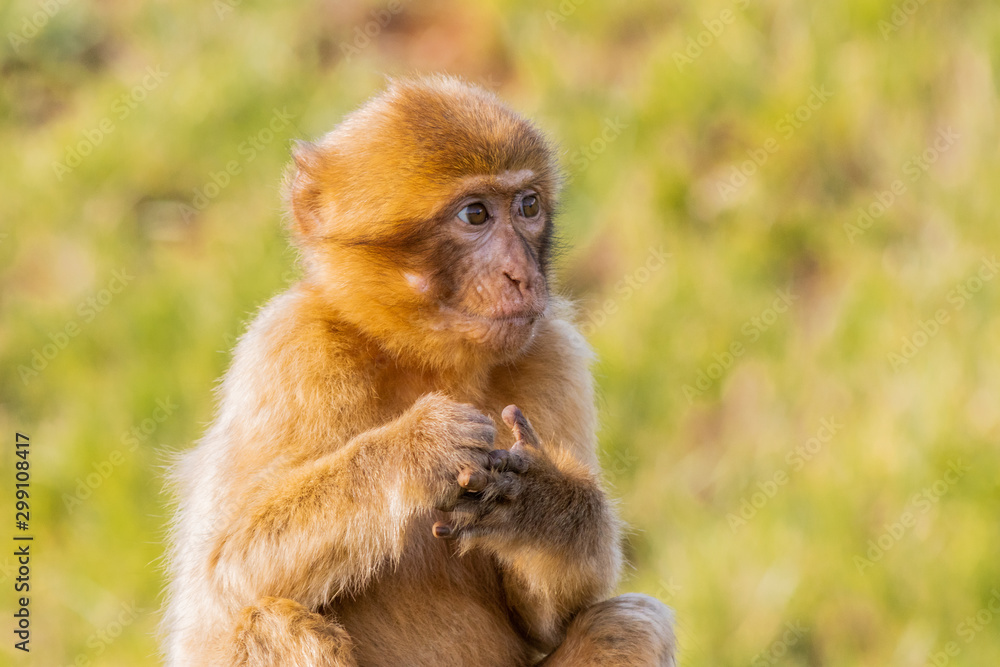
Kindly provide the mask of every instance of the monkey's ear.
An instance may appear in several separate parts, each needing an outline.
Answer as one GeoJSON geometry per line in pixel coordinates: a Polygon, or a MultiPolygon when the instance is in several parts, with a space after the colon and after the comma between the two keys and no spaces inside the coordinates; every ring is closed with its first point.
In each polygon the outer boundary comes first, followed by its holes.
{"type": "Polygon", "coordinates": [[[292,224],[293,230],[300,241],[306,241],[317,233],[321,225],[321,208],[319,192],[315,178],[321,163],[321,156],[318,147],[311,143],[304,141],[294,140],[292,152],[295,165],[294,173],[289,174],[287,194],[292,215],[292,224]]]}
{"type": "Polygon", "coordinates": [[[319,162],[319,149],[313,144],[309,142],[301,140],[293,140],[292,153],[296,166],[301,172],[312,173],[319,162]]]}

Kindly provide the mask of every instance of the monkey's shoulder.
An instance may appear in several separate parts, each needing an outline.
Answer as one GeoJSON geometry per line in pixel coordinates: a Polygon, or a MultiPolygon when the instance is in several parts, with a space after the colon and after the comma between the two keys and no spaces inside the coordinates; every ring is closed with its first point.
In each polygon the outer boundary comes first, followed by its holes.
{"type": "Polygon", "coordinates": [[[244,335],[240,338],[234,353],[234,365],[245,359],[260,369],[275,373],[311,376],[316,374],[325,375],[338,367],[353,375],[366,366],[366,358],[372,355],[365,342],[350,325],[325,303],[321,297],[305,286],[297,285],[273,298],[262,307],[244,335]]]}
{"type": "Polygon", "coordinates": [[[236,345],[232,362],[220,389],[223,410],[248,421],[250,414],[295,417],[297,423],[328,419],[333,410],[351,410],[372,401],[372,363],[365,358],[372,356],[363,343],[317,296],[301,286],[294,286],[265,304],[236,345]]]}

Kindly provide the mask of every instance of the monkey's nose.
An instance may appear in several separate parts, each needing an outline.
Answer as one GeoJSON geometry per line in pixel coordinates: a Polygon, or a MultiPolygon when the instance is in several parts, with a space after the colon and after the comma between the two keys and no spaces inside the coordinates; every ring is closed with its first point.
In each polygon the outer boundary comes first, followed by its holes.
{"type": "Polygon", "coordinates": [[[512,276],[510,272],[505,271],[504,274],[514,285],[522,295],[527,295],[528,290],[530,290],[530,283],[526,280],[525,280],[512,276]]]}

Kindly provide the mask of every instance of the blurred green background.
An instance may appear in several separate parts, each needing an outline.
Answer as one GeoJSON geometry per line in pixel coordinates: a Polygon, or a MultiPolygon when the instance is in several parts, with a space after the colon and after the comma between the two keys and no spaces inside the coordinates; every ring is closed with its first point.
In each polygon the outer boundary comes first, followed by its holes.
{"type": "Polygon", "coordinates": [[[601,2],[597,0],[271,3],[231,0],[132,3],[16,0],[1,8],[0,189],[0,322],[3,544],[12,545],[14,432],[31,435],[33,555],[31,660],[12,649],[14,546],[0,546],[0,662],[38,665],[155,665],[165,507],[161,469],[168,453],[189,447],[213,416],[213,382],[225,371],[233,342],[260,305],[297,276],[283,227],[279,184],[293,138],[316,138],[382,86],[384,75],[447,70],[492,88],[558,140],[569,180],[560,224],[568,248],[561,261],[562,288],[579,299],[581,323],[599,353],[603,462],[628,522],[631,568],[621,588],[656,595],[677,609],[682,665],[1000,665],[1000,338],[998,109],[1000,10],[994,2],[742,0],[601,2]]]}

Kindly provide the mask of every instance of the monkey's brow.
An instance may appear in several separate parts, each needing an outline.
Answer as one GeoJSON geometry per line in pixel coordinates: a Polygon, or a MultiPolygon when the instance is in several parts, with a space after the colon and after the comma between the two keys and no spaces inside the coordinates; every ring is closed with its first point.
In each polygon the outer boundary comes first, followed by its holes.
{"type": "Polygon", "coordinates": [[[471,175],[459,181],[457,189],[464,192],[475,190],[479,192],[514,193],[529,187],[538,187],[534,184],[538,176],[532,169],[522,169],[517,171],[508,171],[492,174],[481,174],[471,175]]]}
{"type": "Polygon", "coordinates": [[[529,190],[535,192],[539,190],[537,186],[530,182],[513,187],[495,183],[486,182],[470,185],[457,191],[443,206],[439,207],[438,213],[435,217],[446,215],[448,211],[458,207],[464,201],[478,197],[497,196],[506,196],[512,198],[519,193],[529,190]]]}

